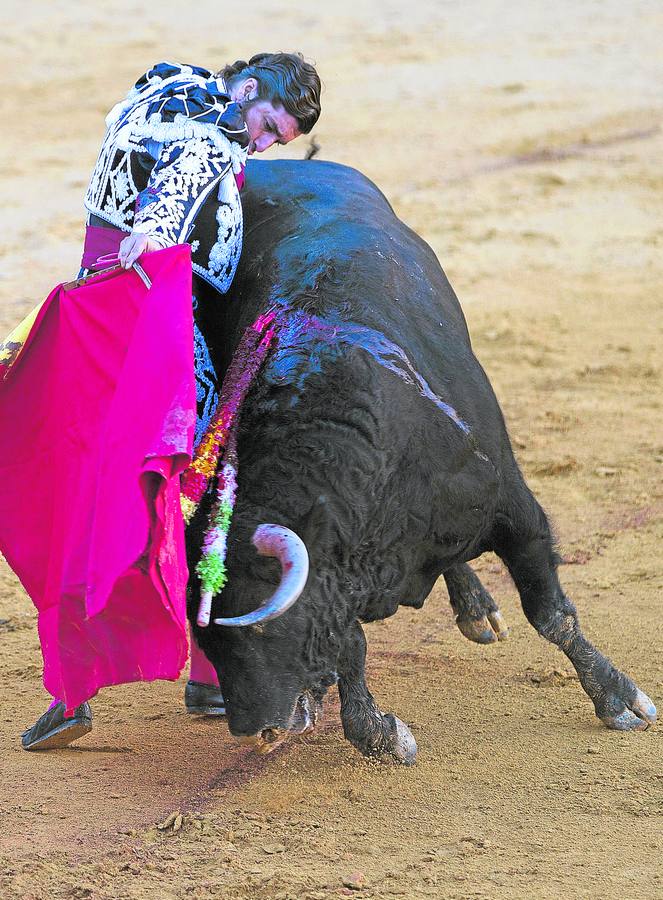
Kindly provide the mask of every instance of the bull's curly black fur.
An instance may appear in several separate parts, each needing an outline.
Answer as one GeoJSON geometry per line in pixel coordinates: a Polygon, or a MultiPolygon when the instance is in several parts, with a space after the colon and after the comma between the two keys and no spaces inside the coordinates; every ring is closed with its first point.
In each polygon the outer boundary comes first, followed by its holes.
{"type": "MultiPolygon", "coordinates": [[[[267,727],[287,727],[298,696],[306,690],[319,700],[338,677],[346,735],[366,754],[389,750],[395,723],[380,713],[363,681],[363,658],[357,661],[359,623],[390,617],[400,605],[421,606],[439,576],[491,549],[502,555],[522,596],[525,612],[537,630],[568,653],[601,716],[617,715],[637,690],[581,635],[574,609],[557,582],[554,548],[546,516],[527,488],[513,456],[499,406],[473,351],[461,308],[431,249],[397,219],[383,195],[358,172],[325,162],[251,163],[244,200],[246,227],[244,251],[231,293],[217,300],[212,326],[218,337],[211,349],[218,372],[225,371],[242,332],[261,312],[275,308],[281,332],[278,345],[243,406],[239,438],[238,498],[228,545],[228,585],[215,601],[213,615],[235,615],[254,609],[278,584],[278,564],[257,556],[249,541],[258,524],[269,521],[290,527],[306,542],[310,557],[310,576],[302,598],[283,616],[258,628],[194,628],[198,641],[219,672],[233,733],[254,735],[267,727]],[[429,396],[394,368],[392,359],[377,351],[369,336],[383,336],[411,361],[429,396]]],[[[195,566],[210,500],[209,496],[186,533],[190,567],[195,566]]],[[[482,598],[473,579],[456,579],[455,607],[482,598]]],[[[199,592],[195,575],[190,584],[192,620],[199,592]]]]}

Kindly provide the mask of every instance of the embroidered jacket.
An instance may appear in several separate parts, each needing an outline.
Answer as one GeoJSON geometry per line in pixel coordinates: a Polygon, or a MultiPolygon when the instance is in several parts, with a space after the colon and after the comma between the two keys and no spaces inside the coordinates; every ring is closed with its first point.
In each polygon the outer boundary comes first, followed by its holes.
{"type": "Polygon", "coordinates": [[[246,161],[249,136],[237,103],[231,102],[223,79],[215,79],[210,71],[199,67],[159,63],[140,78],[126,98],[113,108],[106,119],[107,130],[85,198],[86,210],[125,231],[141,231],[163,247],[188,241],[192,246],[193,269],[222,293],[230,286],[242,248],[242,211],[235,176],[240,174],[246,161]]]}

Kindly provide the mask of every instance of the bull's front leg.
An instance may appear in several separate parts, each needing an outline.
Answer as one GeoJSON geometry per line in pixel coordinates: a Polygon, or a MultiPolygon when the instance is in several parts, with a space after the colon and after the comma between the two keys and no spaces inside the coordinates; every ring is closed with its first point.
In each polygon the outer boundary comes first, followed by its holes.
{"type": "Polygon", "coordinates": [[[457,564],[443,573],[449,595],[450,602],[455,615],[456,625],[466,638],[476,643],[485,644],[506,640],[508,636],[508,627],[497,605],[476,574],[467,564],[457,564]]]}
{"type": "Polygon", "coordinates": [[[391,756],[402,764],[411,765],[415,763],[417,747],[415,739],[407,726],[392,714],[383,714],[378,707],[366,684],[365,677],[366,639],[361,625],[357,623],[349,630],[338,660],[338,686],[341,703],[341,718],[345,736],[362,754],[371,757],[391,756]]]}

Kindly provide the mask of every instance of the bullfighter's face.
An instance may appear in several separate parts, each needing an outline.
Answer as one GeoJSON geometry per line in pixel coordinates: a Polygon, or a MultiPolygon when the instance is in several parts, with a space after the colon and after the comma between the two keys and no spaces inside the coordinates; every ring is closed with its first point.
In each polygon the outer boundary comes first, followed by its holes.
{"type": "Polygon", "coordinates": [[[242,114],[248,130],[250,138],[248,150],[249,154],[264,152],[276,143],[285,145],[300,135],[296,119],[281,106],[266,100],[253,99],[242,105],[242,114]]]}
{"type": "Polygon", "coordinates": [[[276,143],[285,145],[300,135],[297,121],[282,105],[258,98],[258,84],[255,78],[251,77],[236,84],[230,92],[231,99],[238,103],[250,136],[248,154],[262,153],[276,143]]]}

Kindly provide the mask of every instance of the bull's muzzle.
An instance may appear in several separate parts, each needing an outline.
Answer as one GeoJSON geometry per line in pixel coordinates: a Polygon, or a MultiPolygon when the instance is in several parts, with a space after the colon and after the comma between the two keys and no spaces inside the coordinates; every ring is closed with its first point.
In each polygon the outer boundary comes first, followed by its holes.
{"type": "Polygon", "coordinates": [[[287,727],[283,728],[271,726],[264,729],[258,734],[240,738],[241,743],[250,745],[262,755],[270,754],[289,737],[295,735],[300,736],[310,733],[315,727],[321,715],[321,705],[316,703],[307,691],[299,696],[287,727]]]}

